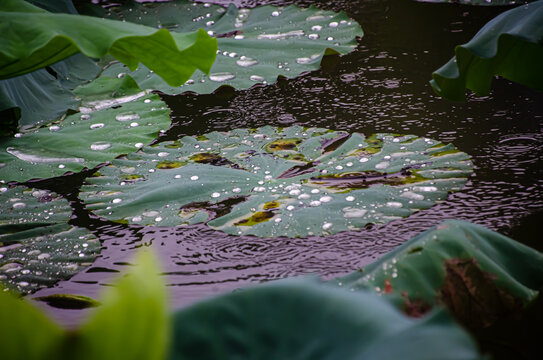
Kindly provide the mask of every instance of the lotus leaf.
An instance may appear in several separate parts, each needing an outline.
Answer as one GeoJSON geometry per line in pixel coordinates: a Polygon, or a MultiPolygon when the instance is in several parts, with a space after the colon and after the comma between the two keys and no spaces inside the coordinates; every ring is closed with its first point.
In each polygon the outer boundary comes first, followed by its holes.
{"type": "Polygon", "coordinates": [[[122,79],[100,78],[76,91],[83,99],[80,112],[67,116],[64,120],[25,134],[16,134],[15,137],[0,139],[0,179],[7,181],[24,181],[34,178],[45,178],[62,175],[68,171],[77,172],[85,168],[91,168],[109,161],[119,155],[131,152],[155,139],[159,131],[167,129],[170,123],[169,110],[159,97],[139,90],[131,78],[127,77],[122,79]]]}
{"type": "Polygon", "coordinates": [[[543,61],[543,1],[541,0],[504,12],[486,24],[468,43],[455,47],[455,57],[442,67],[433,73],[433,79],[431,83],[436,92],[447,99],[460,101],[465,99],[465,87],[480,95],[486,95],[490,92],[491,82],[496,74],[509,80],[517,82],[543,92],[543,71],[541,65],[543,61]]]}
{"type": "Polygon", "coordinates": [[[147,252],[140,252],[135,260],[135,265],[128,274],[117,280],[115,286],[108,289],[100,300],[102,304],[92,316],[88,322],[79,329],[77,346],[72,348],[74,354],[65,358],[76,358],[82,360],[94,360],[99,359],[112,360],[116,359],[137,360],[141,359],[152,360],[161,360],[165,358],[170,335],[170,322],[166,300],[166,290],[153,255],[147,252]]]}
{"type": "Polygon", "coordinates": [[[216,40],[212,38],[203,30],[190,33],[171,33],[165,29],[157,29],[135,24],[84,16],[48,12],[21,0],[3,0],[0,9],[0,31],[4,36],[0,48],[0,80],[25,74],[55,63],[79,52],[89,57],[98,58],[110,54],[133,70],[137,68],[140,62],[148,67],[172,86],[180,85],[187,81],[197,68],[208,74],[216,56],[216,40]],[[158,50],[162,56],[155,56],[158,50]]]}
{"type": "Polygon", "coordinates": [[[71,216],[71,209],[67,201],[55,194],[46,190],[28,189],[17,187],[10,189],[4,186],[0,188],[0,279],[7,288],[23,293],[29,293],[46,286],[51,286],[59,280],[69,278],[87,266],[94,260],[100,249],[100,244],[97,238],[84,229],[75,228],[67,224],[71,216]]]}
{"type": "Polygon", "coordinates": [[[4,291],[0,288],[0,324],[0,346],[3,358],[13,360],[41,360],[58,359],[59,349],[61,348],[64,334],[61,328],[55,324],[38,309],[25,301],[17,298],[4,291]]]}
{"type": "Polygon", "coordinates": [[[4,127],[13,122],[11,134],[17,131],[17,120],[21,131],[40,123],[57,119],[69,109],[77,110],[80,102],[72,91],[75,87],[95,78],[100,71],[99,67],[90,59],[81,54],[77,54],[71,57],[53,65],[47,69],[40,69],[28,74],[0,81],[0,111],[6,111],[5,115],[0,118],[0,124],[4,127]]]}
{"type": "Polygon", "coordinates": [[[445,304],[455,316],[470,328],[480,328],[491,324],[500,318],[520,313],[524,307],[536,298],[543,284],[543,254],[521,244],[509,238],[477,225],[455,220],[449,220],[417,236],[375,262],[347,276],[333,280],[337,285],[354,290],[368,290],[377,293],[410,315],[419,316],[439,304],[445,304]]]}
{"type": "Polygon", "coordinates": [[[313,6],[302,9],[292,5],[287,7],[262,6],[250,9],[238,9],[232,3],[227,9],[217,5],[192,3],[185,0],[178,0],[173,2],[140,4],[133,1],[117,7],[113,6],[108,8],[107,17],[167,29],[173,32],[185,32],[203,28],[218,39],[219,54],[209,77],[199,72],[195,73],[189,81],[179,88],[170,86],[143,66],[131,74],[123,64],[113,64],[105,70],[104,75],[113,76],[129,72],[143,89],[155,89],[170,94],[177,94],[187,91],[202,93],[210,93],[222,85],[228,85],[238,89],[246,89],[257,83],[274,83],[278,76],[291,78],[308,71],[318,69],[324,54],[343,54],[353,51],[357,44],[355,39],[363,35],[360,25],[343,13],[320,10],[313,6]]]}
{"type": "Polygon", "coordinates": [[[443,311],[434,313],[420,320],[414,320],[403,316],[387,303],[375,295],[366,293],[353,293],[305,280],[289,280],[276,282],[247,289],[200,303],[180,311],[174,315],[174,338],[172,342],[170,359],[291,359],[295,360],[308,359],[439,359],[479,359],[474,341],[443,311]]]}
{"type": "Polygon", "coordinates": [[[176,226],[205,222],[211,227],[232,234],[249,234],[263,237],[320,235],[361,228],[372,223],[383,223],[409,215],[415,211],[428,208],[446,197],[449,191],[461,189],[472,170],[468,155],[453,147],[434,140],[408,135],[376,134],[366,138],[363,134],[295,126],[287,128],[265,127],[255,129],[238,129],[226,133],[214,132],[199,136],[185,136],[179,140],[143,148],[140,152],[113,161],[111,166],[102,168],[82,189],[81,197],[95,214],[115,221],[154,226],[176,226]]]}

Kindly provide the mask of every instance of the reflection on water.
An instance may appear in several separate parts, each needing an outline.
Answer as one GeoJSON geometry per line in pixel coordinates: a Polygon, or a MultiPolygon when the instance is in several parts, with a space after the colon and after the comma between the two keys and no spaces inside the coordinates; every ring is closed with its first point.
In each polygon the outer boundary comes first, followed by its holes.
{"type": "MultiPolygon", "coordinates": [[[[170,140],[185,134],[201,134],[211,131],[245,127],[303,125],[367,133],[407,133],[452,143],[473,157],[475,172],[466,188],[429,210],[419,212],[407,218],[361,231],[304,239],[235,237],[200,226],[178,229],[128,227],[86,218],[80,210],[76,224],[89,225],[103,241],[102,255],[89,271],[76,275],[73,279],[36,294],[41,296],[53,293],[72,293],[94,296],[103,285],[110,284],[112,274],[127,267],[135,248],[149,245],[160,254],[174,307],[183,306],[212,294],[228,291],[246,284],[303,274],[318,274],[326,278],[342,275],[374,260],[423,230],[449,218],[465,219],[529,242],[533,232],[518,226],[525,219],[541,219],[543,212],[543,95],[503,80],[495,80],[492,94],[487,97],[470,96],[466,103],[452,103],[436,97],[428,83],[432,72],[450,59],[455,45],[468,41],[482,25],[504,9],[421,3],[403,0],[360,0],[356,1],[236,1],[238,5],[253,6],[267,3],[277,5],[293,3],[303,5],[318,4],[324,8],[345,11],[362,24],[365,34],[356,52],[341,58],[329,58],[322,70],[269,86],[258,85],[245,92],[226,91],[216,95],[164,97],[173,110],[174,126],[160,138],[170,140]]],[[[86,313],[80,310],[53,310],[54,315],[66,324],[73,324],[86,313]]]]}

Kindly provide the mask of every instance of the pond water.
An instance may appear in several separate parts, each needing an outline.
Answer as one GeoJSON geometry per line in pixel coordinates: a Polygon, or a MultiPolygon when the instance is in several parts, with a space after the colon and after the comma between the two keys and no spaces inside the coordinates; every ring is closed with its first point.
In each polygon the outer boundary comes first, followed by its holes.
{"type": "MultiPolygon", "coordinates": [[[[324,68],[292,80],[282,80],[273,85],[254,87],[247,91],[226,91],[213,95],[163,96],[173,111],[173,126],[160,140],[171,140],[183,135],[194,135],[245,127],[304,125],[371,134],[377,132],[413,134],[452,143],[462,151],[471,155],[476,171],[462,191],[451,194],[446,201],[406,218],[361,231],[340,233],[332,236],[299,239],[242,237],[231,236],[202,226],[183,228],[145,228],[120,225],[89,216],[77,199],[77,189],[84,179],[79,175],[64,177],[59,181],[42,184],[70,198],[75,211],[74,224],[90,228],[103,242],[102,254],[89,269],[49,289],[43,289],[32,296],[67,293],[97,297],[101,289],[110,284],[113,276],[127,267],[136,248],[150,245],[160,257],[174,309],[218,293],[223,293],[248,284],[304,274],[316,274],[326,279],[348,273],[376,259],[420,232],[448,218],[464,219],[504,233],[541,250],[542,245],[537,243],[536,226],[543,218],[543,94],[500,79],[494,81],[492,94],[487,97],[470,96],[466,103],[452,103],[436,96],[428,83],[432,72],[451,58],[455,45],[467,42],[484,23],[503,11],[504,7],[473,7],[457,5],[419,3],[405,0],[351,0],[347,1],[235,1],[236,5],[251,7],[264,4],[308,6],[314,4],[326,9],[343,10],[362,25],[365,35],[354,53],[341,57],[327,58],[324,68]]],[[[75,325],[86,315],[86,311],[47,308],[56,319],[67,326],[75,325]]],[[[225,5],[229,1],[215,1],[225,5]]]]}

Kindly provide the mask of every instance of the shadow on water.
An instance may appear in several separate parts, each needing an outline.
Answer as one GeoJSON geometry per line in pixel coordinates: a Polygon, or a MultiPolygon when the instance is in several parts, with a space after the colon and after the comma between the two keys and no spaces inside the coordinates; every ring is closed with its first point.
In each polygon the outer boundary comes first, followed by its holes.
{"type": "MultiPolygon", "coordinates": [[[[124,226],[89,217],[73,192],[68,197],[74,205],[77,225],[90,227],[102,240],[103,251],[92,267],[55,287],[40,291],[36,296],[58,293],[71,293],[94,296],[102,286],[110,284],[112,275],[128,266],[134,249],[143,246],[153,247],[160,256],[173,307],[180,307],[216,293],[225,292],[247,284],[309,273],[329,278],[347,273],[378,258],[416,234],[446,219],[453,218],[468,220],[504,233],[541,250],[534,230],[543,218],[543,132],[543,95],[501,79],[494,80],[492,93],[487,97],[469,96],[467,103],[452,103],[435,96],[428,82],[432,72],[451,58],[455,45],[467,42],[483,24],[505,9],[501,7],[475,7],[421,3],[403,0],[360,0],[353,1],[236,1],[237,5],[252,7],[264,4],[283,5],[293,3],[303,6],[314,4],[322,8],[345,11],[362,25],[365,35],[354,53],[338,58],[330,58],[322,70],[267,86],[256,86],[247,91],[225,91],[209,95],[162,96],[172,109],[173,125],[158,141],[171,140],[182,136],[247,127],[305,125],[369,134],[377,132],[413,134],[451,143],[472,156],[475,172],[465,189],[449,196],[447,200],[426,211],[421,211],[407,218],[361,231],[347,232],[325,237],[261,239],[247,236],[235,237],[200,226],[185,228],[145,228],[124,226]]],[[[77,322],[87,313],[80,310],[53,310],[53,315],[68,326],[77,322]]],[[[75,179],[70,186],[76,189],[82,180],[75,179]]],[[[229,1],[215,1],[223,5],[229,1]]]]}

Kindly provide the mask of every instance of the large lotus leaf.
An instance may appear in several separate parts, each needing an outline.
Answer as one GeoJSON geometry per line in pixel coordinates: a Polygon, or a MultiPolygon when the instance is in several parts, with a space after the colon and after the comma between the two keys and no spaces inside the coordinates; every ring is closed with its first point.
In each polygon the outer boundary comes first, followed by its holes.
{"type": "Polygon", "coordinates": [[[63,331],[38,309],[25,301],[16,297],[4,291],[0,286],[0,327],[0,348],[2,352],[2,358],[12,360],[41,360],[58,359],[59,350],[63,340],[63,331]]]}
{"type": "MultiPolygon", "coordinates": [[[[40,69],[31,73],[0,81],[0,111],[16,110],[0,118],[0,125],[4,126],[10,123],[19,123],[19,130],[23,131],[27,128],[43,122],[57,119],[69,109],[76,110],[80,102],[72,91],[75,87],[95,78],[100,71],[99,67],[91,60],[81,54],[77,54],[69,58],[53,65],[47,69],[40,69]]],[[[14,130],[18,126],[13,126],[14,130]]]]}
{"type": "Polygon", "coordinates": [[[135,260],[135,264],[129,273],[118,280],[114,287],[109,288],[101,299],[102,306],[98,307],[90,319],[77,333],[77,346],[71,347],[72,353],[65,359],[95,360],[99,359],[108,360],[122,359],[127,360],[161,360],[165,358],[171,336],[170,321],[167,304],[166,289],[159,273],[155,258],[150,253],[140,252],[135,260]]]}
{"type": "Polygon", "coordinates": [[[0,139],[0,179],[7,181],[24,181],[34,178],[47,178],[61,175],[68,171],[77,172],[85,168],[91,168],[111,160],[121,154],[132,152],[155,139],[159,131],[167,129],[170,123],[169,110],[158,96],[140,91],[134,92],[137,88],[130,77],[120,79],[100,78],[90,84],[78,89],[77,93],[83,98],[81,112],[67,116],[63,121],[23,134],[16,134],[15,137],[0,139]],[[119,96],[112,98],[112,94],[119,96]]]}
{"type": "Polygon", "coordinates": [[[448,192],[462,187],[472,170],[468,155],[453,147],[430,139],[413,136],[378,134],[367,137],[361,134],[315,128],[290,127],[280,128],[267,126],[256,129],[238,129],[227,133],[215,132],[196,137],[185,136],[178,141],[162,143],[121,159],[114,160],[111,166],[100,169],[100,176],[89,179],[90,186],[82,187],[81,197],[96,214],[113,220],[137,224],[160,226],[186,225],[205,222],[211,227],[232,234],[250,234],[263,237],[320,235],[361,228],[370,223],[383,223],[409,215],[415,211],[428,208],[446,197],[448,192]]]}
{"type": "MultiPolygon", "coordinates": [[[[219,54],[209,77],[197,71],[183,87],[169,87],[164,81],[144,67],[131,74],[143,89],[155,89],[170,94],[178,94],[188,90],[200,93],[210,93],[222,85],[228,85],[238,89],[246,89],[257,83],[274,83],[278,76],[293,78],[303,72],[318,69],[324,55],[336,53],[344,54],[352,51],[357,46],[356,38],[364,35],[359,24],[349,18],[346,14],[320,10],[315,7],[301,9],[293,5],[286,7],[263,6],[250,9],[238,9],[232,4],[226,9],[218,5],[191,3],[185,0],[179,0],[166,3],[140,4],[132,2],[122,6],[108,8],[107,16],[146,25],[166,28],[174,32],[181,31],[193,31],[198,28],[203,28],[218,38],[219,54]]],[[[104,71],[107,76],[115,76],[128,71],[122,64],[114,64],[104,71]]]]}
{"type": "Polygon", "coordinates": [[[334,280],[334,283],[353,290],[368,290],[376,292],[410,315],[417,316],[440,304],[446,305],[453,314],[466,325],[472,328],[477,328],[489,325],[500,318],[517,314],[538,295],[538,291],[543,285],[543,254],[521,244],[511,239],[480,226],[465,222],[449,220],[417,236],[377,261],[347,276],[334,280]]]}
{"type": "Polygon", "coordinates": [[[100,244],[97,238],[84,229],[74,228],[67,223],[71,216],[71,209],[68,202],[55,194],[45,190],[27,189],[20,187],[9,189],[3,186],[0,190],[0,279],[7,288],[23,293],[29,293],[43,287],[50,286],[60,280],[69,278],[90,264],[97,255],[100,249],[100,244]]]}
{"type": "Polygon", "coordinates": [[[543,1],[540,0],[505,12],[488,22],[468,43],[455,47],[455,57],[442,67],[433,73],[432,86],[439,95],[452,100],[465,100],[465,88],[470,89],[480,95],[487,95],[490,90],[492,78],[496,75],[526,85],[536,90],[543,91],[543,30],[543,1]]]}
{"type": "Polygon", "coordinates": [[[479,359],[474,341],[443,312],[436,312],[420,320],[414,320],[402,315],[379,297],[366,293],[353,293],[305,280],[287,280],[250,288],[200,303],[180,311],[174,315],[174,338],[172,342],[170,359],[290,359],[294,360],[311,359],[407,359],[479,359]]]}
{"type": "Polygon", "coordinates": [[[70,14],[50,13],[21,0],[3,0],[0,6],[0,32],[4,35],[0,44],[0,80],[25,74],[55,63],[79,52],[89,57],[98,58],[110,54],[128,66],[131,70],[135,70],[140,62],[150,68],[172,86],[180,85],[187,81],[196,68],[208,73],[216,56],[216,40],[212,38],[203,30],[190,33],[171,33],[165,29],[158,29],[130,23],[70,14]]]}

